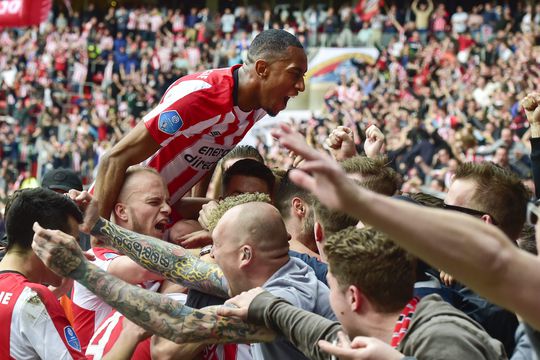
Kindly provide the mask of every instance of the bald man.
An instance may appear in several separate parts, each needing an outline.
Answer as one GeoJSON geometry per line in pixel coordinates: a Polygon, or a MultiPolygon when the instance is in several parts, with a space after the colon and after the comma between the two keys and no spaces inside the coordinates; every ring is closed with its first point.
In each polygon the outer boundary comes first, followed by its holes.
{"type": "MultiPolygon", "coordinates": [[[[115,222],[122,227],[146,235],[161,239],[164,235],[165,227],[168,222],[171,209],[169,205],[169,194],[165,184],[160,175],[155,169],[138,166],[134,166],[127,170],[124,183],[114,207],[115,222]]],[[[158,281],[163,280],[163,276],[152,272],[145,269],[132,260],[103,243],[93,241],[91,252],[96,258],[94,262],[98,267],[131,284],[139,284],[147,288],[157,289],[159,285],[158,281]]],[[[84,352],[96,330],[110,313],[112,308],[79,283],[75,282],[71,298],[74,317],[73,325],[80,339],[82,348],[84,352]]]]}
{"type": "MultiPolygon", "coordinates": [[[[107,244],[116,248],[144,266],[186,286],[222,296],[233,295],[260,286],[296,306],[331,319],[336,319],[329,305],[329,289],[316,279],[314,272],[301,261],[288,256],[288,236],[282,219],[277,209],[267,203],[253,202],[235,206],[225,211],[214,229],[214,246],[212,253],[217,265],[203,262],[176,245],[164,242],[123,229],[97,216],[97,206],[90,207],[88,212],[95,212],[94,216],[87,214],[85,224],[92,227],[92,234],[107,244]]],[[[70,238],[53,232],[37,229],[35,248],[46,264],[59,273],[73,277],[108,303],[112,304],[129,319],[155,333],[178,342],[202,341],[207,342],[248,342],[262,335],[252,330],[248,332],[239,324],[230,325],[232,320],[211,316],[204,311],[197,311],[177,303],[168,303],[165,307],[159,294],[149,294],[143,289],[133,288],[89,265],[82,255],[73,250],[70,238]],[[54,252],[68,250],[69,254],[63,253],[65,261],[60,262],[54,252]]],[[[267,344],[252,344],[253,359],[306,359],[303,354],[283,338],[267,344]]]]}

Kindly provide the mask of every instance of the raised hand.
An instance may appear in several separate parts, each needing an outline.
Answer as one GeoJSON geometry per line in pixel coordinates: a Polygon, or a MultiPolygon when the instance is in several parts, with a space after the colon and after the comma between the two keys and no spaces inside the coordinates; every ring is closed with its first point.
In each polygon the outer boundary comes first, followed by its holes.
{"type": "Polygon", "coordinates": [[[339,126],[333,130],[325,141],[325,143],[330,149],[332,154],[336,160],[341,161],[354,156],[358,154],[355,146],[353,133],[352,129],[344,126],[339,126]]]}
{"type": "Polygon", "coordinates": [[[84,213],[84,219],[83,223],[80,227],[81,232],[90,233],[99,218],[99,207],[97,199],[94,199],[92,195],[86,191],[81,192],[73,189],[68,192],[68,196],[75,202],[84,213]]]}
{"type": "Polygon", "coordinates": [[[524,109],[528,120],[530,124],[540,124],[540,107],[537,105],[540,105],[540,93],[536,92],[528,94],[525,98],[521,100],[520,104],[524,109]]]}
{"type": "Polygon", "coordinates": [[[357,337],[350,341],[346,337],[341,331],[338,335],[338,341],[335,345],[321,339],[318,343],[319,347],[325,352],[335,356],[342,360],[397,360],[401,359],[405,356],[390,345],[376,338],[366,337],[357,337]]]}
{"type": "Polygon", "coordinates": [[[311,192],[318,197],[321,202],[328,207],[350,213],[354,213],[356,206],[356,199],[359,194],[360,189],[352,180],[348,179],[343,169],[331,157],[312,148],[306,143],[304,137],[298,132],[286,124],[281,124],[279,129],[272,131],[272,135],[277,138],[281,145],[290,150],[303,157],[305,160],[301,168],[290,171],[290,177],[293,182],[311,192]]]}
{"type": "Polygon", "coordinates": [[[75,270],[79,269],[83,263],[87,262],[86,258],[74,237],[64,233],[59,230],[51,230],[42,228],[36,221],[33,226],[34,235],[32,247],[37,256],[42,260],[44,264],[60,276],[75,278],[74,275],[75,270]]]}
{"type": "Polygon", "coordinates": [[[257,296],[266,291],[262,288],[258,287],[242,293],[226,301],[224,306],[221,306],[217,311],[218,315],[224,316],[235,317],[239,318],[244,321],[247,321],[249,307],[251,303],[257,296]]]}
{"type": "Polygon", "coordinates": [[[381,132],[379,128],[372,124],[366,131],[366,139],[364,143],[364,149],[366,156],[370,158],[374,158],[380,155],[382,147],[384,143],[385,138],[383,133],[381,132]]]}

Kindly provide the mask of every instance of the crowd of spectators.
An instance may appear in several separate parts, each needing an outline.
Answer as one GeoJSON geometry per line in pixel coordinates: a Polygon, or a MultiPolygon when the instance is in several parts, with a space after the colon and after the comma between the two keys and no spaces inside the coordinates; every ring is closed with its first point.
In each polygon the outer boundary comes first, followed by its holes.
{"type": "MultiPolygon", "coordinates": [[[[538,266],[537,249],[533,238],[540,212],[525,184],[540,193],[540,92],[534,92],[538,78],[536,35],[540,20],[529,7],[485,4],[450,12],[444,4],[414,0],[408,8],[389,6],[369,19],[361,17],[352,6],[300,12],[282,6],[271,12],[248,8],[226,9],[219,15],[203,9],[110,8],[104,15],[90,7],[83,14],[55,12],[40,28],[5,30],[0,34],[0,81],[2,198],[20,188],[35,187],[41,174],[52,168],[69,168],[47,173],[40,186],[66,194],[86,211],[84,215],[65,197],[44,189],[27,189],[13,193],[7,206],[0,298],[9,317],[9,354],[70,351],[78,357],[130,358],[134,352],[160,358],[183,353],[210,358],[227,351],[243,359],[283,358],[322,359],[345,350],[366,351],[348,341],[367,335],[381,358],[535,359],[540,350],[537,296],[540,286],[535,270],[538,266]],[[272,129],[275,142],[231,148],[242,128],[225,121],[241,107],[241,94],[263,99],[271,89],[288,95],[276,105],[255,104],[263,109],[285,108],[290,94],[303,92],[307,59],[295,37],[284,31],[265,31],[248,48],[253,35],[272,26],[294,32],[305,46],[377,46],[381,55],[371,64],[351,59],[355,71],[340,74],[340,80],[325,93],[323,106],[305,121],[293,119],[272,129]],[[229,79],[227,107],[219,120],[179,121],[180,107],[198,105],[198,92],[190,93],[191,80],[177,84],[169,90],[184,101],[154,114],[147,130],[140,122],[174,80],[186,73],[240,63],[246,59],[257,59],[206,83],[214,89],[220,79],[229,79]],[[192,189],[197,198],[182,197],[199,178],[189,170],[205,160],[170,145],[183,125],[184,138],[196,133],[188,147],[201,155],[218,150],[222,177],[212,197],[205,178],[192,189]],[[153,130],[169,134],[149,166],[132,166],[123,174],[113,171],[138,162],[159,148],[153,130]],[[101,159],[101,168],[94,202],[79,182],[66,181],[80,176],[88,186],[101,159]],[[50,319],[65,341],[43,342],[44,325],[50,319]],[[42,302],[45,310],[40,326],[29,326],[26,313],[42,302]],[[86,257],[78,247],[79,230],[97,238],[86,257]],[[300,62],[302,71],[292,81],[281,74],[294,68],[300,62]],[[279,59],[270,79],[258,69],[279,59]],[[207,148],[208,133],[219,146],[231,139],[230,148],[207,148]],[[47,296],[46,302],[26,290],[27,286],[47,296]],[[266,43],[283,45],[279,53],[272,47],[259,50],[266,43]],[[222,135],[212,125],[228,126],[222,135]],[[166,279],[182,285],[173,291],[166,279]],[[219,306],[227,299],[238,308],[219,306]],[[171,187],[189,186],[170,195],[171,187]],[[37,282],[58,287],[45,289],[37,282]],[[117,143],[129,131],[128,140],[117,143]]],[[[241,120],[250,123],[265,114],[256,108],[241,120]]]]}
{"type": "MultiPolygon", "coordinates": [[[[453,174],[460,163],[488,160],[513,171],[532,189],[528,140],[530,136],[529,125],[518,103],[530,89],[536,89],[540,74],[538,65],[539,49],[536,45],[540,15],[532,16],[532,7],[513,9],[507,6],[487,4],[474,6],[468,13],[459,7],[451,15],[443,2],[435,6],[430,2],[423,5],[414,1],[410,9],[402,9],[392,6],[385,13],[376,16],[358,32],[358,39],[365,39],[362,44],[377,46],[381,52],[374,65],[352,60],[356,71],[341,74],[341,80],[326,93],[324,110],[313,113],[311,120],[297,125],[316,148],[324,148],[325,140],[338,125],[352,129],[358,150],[362,151],[366,128],[375,124],[384,134],[390,163],[403,177],[402,192],[430,191],[439,194],[447,190],[453,174]],[[420,10],[429,14],[423,23],[418,15],[420,10]]],[[[276,164],[289,161],[274,147],[260,146],[276,164]]]]}
{"type": "MultiPolygon", "coordinates": [[[[303,131],[310,133],[315,146],[322,146],[325,138],[336,125],[353,127],[360,150],[364,129],[374,123],[384,131],[392,165],[404,175],[404,191],[414,191],[424,184],[443,192],[454,166],[465,160],[491,159],[503,167],[510,167],[524,179],[530,178],[529,161],[522,143],[527,137],[527,123],[517,104],[527,91],[535,88],[538,73],[535,41],[540,15],[533,16],[533,9],[520,3],[500,5],[482,4],[466,10],[460,7],[452,11],[431,1],[414,2],[406,8],[388,5],[369,20],[363,22],[353,6],[345,5],[335,9],[310,6],[301,12],[290,6],[278,6],[273,10],[254,7],[238,7],[214,13],[206,9],[126,8],[122,6],[101,13],[91,4],[81,13],[63,8],[55,10],[41,26],[28,29],[3,29],[0,33],[0,154],[1,160],[0,199],[52,168],[67,167],[79,172],[85,184],[92,183],[100,156],[141,119],[145,112],[154,107],[167,87],[181,75],[203,69],[228,66],[242,62],[252,39],[263,29],[282,28],[295,34],[307,48],[314,46],[377,46],[382,53],[374,65],[359,64],[356,73],[343,75],[340,83],[327,94],[321,114],[301,124],[303,131]]],[[[259,146],[275,164],[285,162],[266,143],[259,146]]]]}

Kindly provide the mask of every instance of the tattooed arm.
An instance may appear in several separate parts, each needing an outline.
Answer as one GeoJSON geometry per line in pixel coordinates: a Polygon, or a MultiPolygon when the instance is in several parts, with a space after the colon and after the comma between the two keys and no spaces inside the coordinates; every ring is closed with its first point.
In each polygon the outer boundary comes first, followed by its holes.
{"type": "Polygon", "coordinates": [[[74,238],[60,231],[43,229],[37,223],[33,225],[35,233],[33,247],[34,251],[48,267],[60,275],[73,278],[94,293],[133,322],[157,335],[179,343],[199,342],[204,343],[251,342],[272,341],[274,335],[267,329],[246,324],[237,319],[218,316],[215,309],[196,310],[188,307],[175,300],[161,294],[148,291],[137,286],[129,284],[100,269],[86,260],[74,238]]]}
{"type": "Polygon", "coordinates": [[[187,252],[180,246],[134,232],[123,228],[104,219],[100,218],[90,232],[100,240],[123,253],[147,269],[161,274],[168,279],[183,286],[221,297],[228,298],[228,289],[222,271],[217,265],[205,262],[187,252]]]}

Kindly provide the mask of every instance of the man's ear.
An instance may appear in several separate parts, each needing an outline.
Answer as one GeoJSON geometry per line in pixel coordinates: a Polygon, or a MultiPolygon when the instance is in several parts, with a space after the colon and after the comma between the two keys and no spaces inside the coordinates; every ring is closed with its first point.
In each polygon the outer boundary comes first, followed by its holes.
{"type": "Polygon", "coordinates": [[[266,78],[268,75],[269,70],[268,63],[264,60],[260,59],[256,61],[254,67],[255,67],[255,71],[258,77],[262,78],[266,78]]]}
{"type": "Polygon", "coordinates": [[[114,207],[114,214],[116,219],[119,219],[123,221],[127,221],[128,219],[127,210],[126,206],[122,203],[116,203],[114,207]]]}
{"type": "Polygon", "coordinates": [[[489,224],[493,224],[494,221],[492,217],[490,216],[492,215],[485,214],[483,216],[482,214],[481,220],[486,223],[489,224]]]}
{"type": "Polygon", "coordinates": [[[324,239],[324,230],[322,226],[319,222],[316,221],[314,224],[314,237],[316,242],[319,243],[323,241],[324,239]]]}
{"type": "Polygon", "coordinates": [[[292,207],[291,205],[292,210],[297,217],[301,217],[301,218],[305,217],[306,213],[306,206],[304,202],[304,201],[297,197],[293,197],[291,201],[292,203],[292,207]]]}
{"type": "Polygon", "coordinates": [[[356,312],[360,312],[361,309],[364,302],[364,296],[362,292],[355,286],[354,285],[350,285],[347,290],[346,295],[349,307],[350,307],[351,311],[356,312]]]}
{"type": "Polygon", "coordinates": [[[240,267],[243,267],[249,265],[253,260],[253,250],[251,246],[249,245],[245,245],[241,247],[240,252],[240,267]]]}

